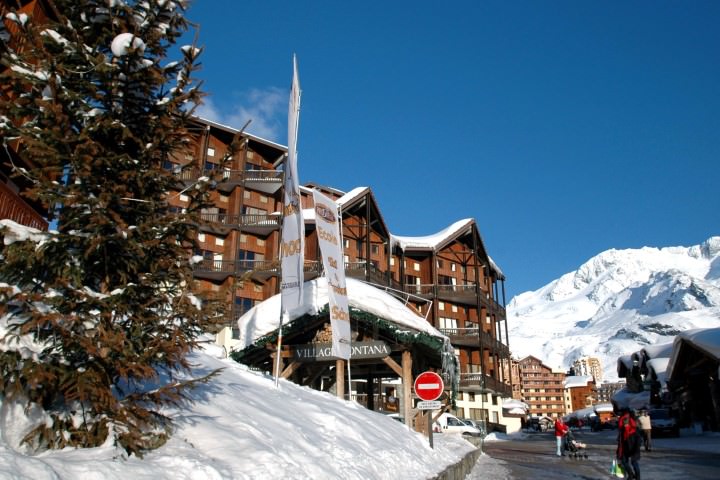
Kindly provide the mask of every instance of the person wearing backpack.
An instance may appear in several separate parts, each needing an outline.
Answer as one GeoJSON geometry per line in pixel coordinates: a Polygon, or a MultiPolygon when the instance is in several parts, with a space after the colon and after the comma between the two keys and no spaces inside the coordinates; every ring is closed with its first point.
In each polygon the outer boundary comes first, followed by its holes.
{"type": "Polygon", "coordinates": [[[628,409],[623,409],[622,414],[618,421],[618,432],[616,456],[618,460],[621,464],[626,474],[626,478],[632,480],[640,480],[640,473],[639,462],[642,443],[643,442],[634,413],[628,409]]]}

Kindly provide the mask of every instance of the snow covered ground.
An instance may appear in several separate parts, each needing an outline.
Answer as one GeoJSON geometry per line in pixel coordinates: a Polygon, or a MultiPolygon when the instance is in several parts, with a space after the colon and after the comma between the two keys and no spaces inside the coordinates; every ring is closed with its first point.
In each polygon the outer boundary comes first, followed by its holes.
{"type": "Polygon", "coordinates": [[[234,361],[222,358],[222,350],[209,344],[205,351],[192,354],[198,375],[217,368],[225,369],[211,384],[199,387],[194,393],[195,403],[173,413],[177,428],[169,443],[141,459],[125,456],[123,451],[108,443],[100,448],[42,452],[34,456],[18,444],[30,422],[21,407],[5,402],[0,405],[0,479],[59,480],[166,479],[170,480],[259,479],[366,479],[430,478],[458,461],[475,447],[457,435],[436,435],[432,450],[426,438],[393,419],[328,394],[282,380],[276,389],[274,377],[250,371],[234,361]]]}
{"type": "MultiPolygon", "coordinates": [[[[0,479],[37,480],[107,480],[132,478],[136,480],[297,479],[424,479],[431,478],[476,448],[461,437],[447,434],[434,436],[434,448],[430,448],[426,438],[393,419],[330,395],[281,380],[279,388],[275,388],[274,377],[250,371],[234,361],[222,358],[222,350],[214,345],[210,345],[203,351],[192,355],[198,375],[220,367],[225,369],[211,384],[200,387],[194,392],[195,403],[173,412],[178,426],[170,442],[141,459],[125,456],[123,451],[109,443],[99,448],[42,452],[34,455],[26,451],[18,441],[29,425],[28,418],[19,406],[0,402],[0,479]]],[[[508,464],[482,454],[468,479],[511,479],[508,464]]],[[[717,452],[720,436],[705,436],[692,439],[657,439],[671,446],[717,452]]],[[[508,436],[493,433],[486,438],[486,442],[507,440],[508,436]]],[[[523,433],[511,437],[523,439],[523,433]]]]}

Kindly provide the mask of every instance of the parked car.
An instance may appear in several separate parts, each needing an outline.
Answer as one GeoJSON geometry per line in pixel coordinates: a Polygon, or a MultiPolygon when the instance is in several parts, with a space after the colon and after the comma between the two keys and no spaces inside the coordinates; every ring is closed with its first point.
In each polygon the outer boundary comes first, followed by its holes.
{"type": "Polygon", "coordinates": [[[443,413],[437,420],[436,422],[443,433],[453,433],[460,434],[464,436],[481,436],[481,432],[478,428],[469,425],[453,415],[448,413],[443,413]]]}
{"type": "Polygon", "coordinates": [[[651,420],[652,432],[652,436],[669,435],[677,437],[679,436],[679,426],[676,419],[671,415],[669,409],[652,409],[648,411],[651,420]]]}
{"type": "Polygon", "coordinates": [[[462,421],[468,425],[469,425],[478,429],[483,434],[487,433],[486,432],[484,422],[477,420],[471,419],[467,419],[463,418],[462,421]]]}

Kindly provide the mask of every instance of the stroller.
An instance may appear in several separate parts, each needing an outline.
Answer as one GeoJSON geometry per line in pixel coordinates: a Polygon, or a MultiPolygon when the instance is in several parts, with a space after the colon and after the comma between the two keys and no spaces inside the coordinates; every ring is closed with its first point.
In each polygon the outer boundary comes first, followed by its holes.
{"type": "Polygon", "coordinates": [[[586,450],[587,446],[586,444],[577,440],[569,429],[564,438],[564,447],[565,451],[569,452],[568,455],[572,458],[589,458],[586,450]]]}

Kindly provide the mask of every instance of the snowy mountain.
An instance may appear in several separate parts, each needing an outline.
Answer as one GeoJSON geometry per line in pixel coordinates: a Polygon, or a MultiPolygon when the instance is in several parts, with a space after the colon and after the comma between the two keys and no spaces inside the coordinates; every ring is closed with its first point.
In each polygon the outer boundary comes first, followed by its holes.
{"type": "Polygon", "coordinates": [[[646,346],[671,342],[678,332],[694,328],[720,327],[720,237],[712,237],[700,245],[689,247],[649,248],[619,250],[611,249],[593,257],[573,272],[568,273],[536,291],[522,293],[512,299],[507,308],[510,345],[514,359],[530,355],[540,358],[549,367],[568,369],[574,360],[585,355],[594,356],[601,359],[605,382],[617,379],[616,365],[618,356],[630,354],[646,346]]]}

